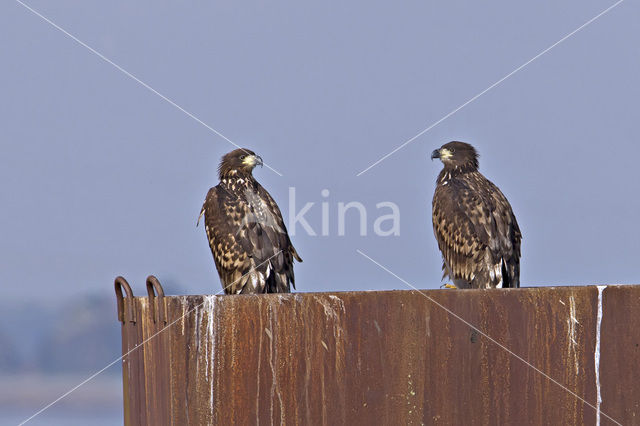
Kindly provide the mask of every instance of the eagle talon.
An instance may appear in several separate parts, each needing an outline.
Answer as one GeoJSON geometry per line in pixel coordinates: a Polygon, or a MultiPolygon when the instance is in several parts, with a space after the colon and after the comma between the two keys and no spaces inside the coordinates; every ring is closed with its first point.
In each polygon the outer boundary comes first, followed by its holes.
{"type": "Polygon", "coordinates": [[[455,285],[447,283],[440,285],[440,288],[457,289],[457,287],[455,285]]]}

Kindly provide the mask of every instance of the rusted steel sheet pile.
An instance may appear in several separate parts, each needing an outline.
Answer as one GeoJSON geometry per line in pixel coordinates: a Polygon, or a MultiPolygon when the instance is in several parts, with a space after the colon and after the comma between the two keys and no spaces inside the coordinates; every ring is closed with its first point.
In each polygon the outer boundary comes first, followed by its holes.
{"type": "Polygon", "coordinates": [[[596,424],[598,417],[601,424],[640,424],[640,286],[528,288],[516,290],[452,290],[321,293],[277,295],[204,296],[163,297],[160,285],[153,278],[147,283],[152,297],[132,297],[124,279],[115,284],[127,297],[119,298],[119,317],[122,322],[123,365],[125,424],[259,424],[404,424],[596,424]]]}

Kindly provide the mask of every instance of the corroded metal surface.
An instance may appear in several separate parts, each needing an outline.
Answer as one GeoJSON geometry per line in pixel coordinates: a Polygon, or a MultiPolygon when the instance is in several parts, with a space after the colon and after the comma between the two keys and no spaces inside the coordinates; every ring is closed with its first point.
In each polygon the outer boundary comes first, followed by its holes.
{"type": "Polygon", "coordinates": [[[608,416],[623,424],[640,424],[640,286],[604,287],[568,287],[479,290],[451,290],[324,293],[272,295],[202,296],[163,297],[156,287],[151,297],[132,298],[132,303],[120,303],[123,323],[123,367],[126,424],[325,424],[408,424],[587,424],[615,424],[608,416]],[[468,322],[473,328],[435,304],[434,300],[468,322]]]}

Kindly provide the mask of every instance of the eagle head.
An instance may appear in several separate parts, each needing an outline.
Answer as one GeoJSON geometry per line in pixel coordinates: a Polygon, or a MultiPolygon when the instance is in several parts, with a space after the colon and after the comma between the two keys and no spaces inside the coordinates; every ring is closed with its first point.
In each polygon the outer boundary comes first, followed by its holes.
{"type": "Polygon", "coordinates": [[[233,175],[251,175],[253,169],[258,165],[262,166],[263,162],[261,157],[257,155],[252,151],[246,148],[240,148],[226,154],[222,158],[218,169],[220,178],[233,175]]]}
{"type": "Polygon", "coordinates": [[[430,159],[439,158],[446,168],[467,168],[478,169],[478,155],[474,147],[468,143],[456,141],[452,141],[443,145],[442,147],[433,151],[430,159]]]}

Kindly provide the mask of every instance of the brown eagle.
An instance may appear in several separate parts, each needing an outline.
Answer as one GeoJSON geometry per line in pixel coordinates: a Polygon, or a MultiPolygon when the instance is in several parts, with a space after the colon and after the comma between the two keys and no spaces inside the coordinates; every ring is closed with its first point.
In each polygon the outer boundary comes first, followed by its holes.
{"type": "Polygon", "coordinates": [[[457,288],[514,288],[519,287],[521,233],[511,206],[501,191],[478,171],[478,155],[472,145],[462,142],[452,141],[433,151],[431,158],[439,158],[445,166],[438,176],[433,201],[432,219],[434,231],[443,259],[443,277],[448,276],[457,288]]]}
{"type": "Polygon", "coordinates": [[[223,289],[228,294],[251,293],[289,293],[291,284],[295,288],[293,265],[293,259],[303,262],[291,242],[280,211],[276,203],[271,196],[253,177],[252,172],[256,165],[262,165],[262,159],[249,149],[241,148],[233,151],[223,156],[218,169],[220,183],[209,190],[202,208],[198,222],[203,214],[206,233],[223,289]]]}

